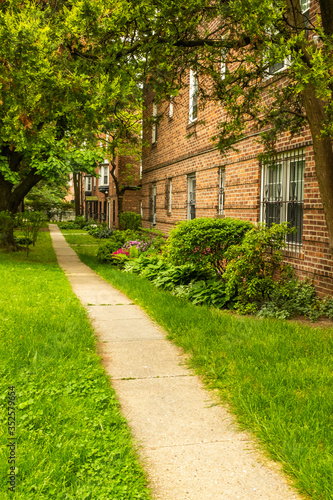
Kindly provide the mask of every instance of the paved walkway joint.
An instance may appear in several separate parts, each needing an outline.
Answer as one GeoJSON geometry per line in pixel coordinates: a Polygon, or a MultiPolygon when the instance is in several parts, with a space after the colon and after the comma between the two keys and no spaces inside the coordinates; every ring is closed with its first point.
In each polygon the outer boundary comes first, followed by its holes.
{"type": "Polygon", "coordinates": [[[137,442],[155,500],[296,500],[301,498],[287,483],[275,464],[267,460],[258,452],[247,434],[236,430],[233,419],[227,411],[212,399],[212,395],[204,389],[200,380],[186,368],[186,359],[181,350],[165,339],[165,334],[144,312],[122,293],[115,289],[79,260],[75,252],[70,248],[56,225],[50,225],[50,230],[59,265],[63,268],[75,293],[87,309],[99,341],[99,348],[105,368],[117,393],[123,413],[127,419],[137,442]]]}

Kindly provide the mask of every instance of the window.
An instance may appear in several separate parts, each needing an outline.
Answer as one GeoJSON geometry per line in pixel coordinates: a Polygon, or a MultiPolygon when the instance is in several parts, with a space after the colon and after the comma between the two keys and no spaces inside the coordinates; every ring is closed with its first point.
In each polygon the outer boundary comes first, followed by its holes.
{"type": "Polygon", "coordinates": [[[157,141],[157,104],[153,103],[153,118],[152,133],[152,144],[155,144],[157,141]]]}
{"type": "Polygon", "coordinates": [[[117,201],[113,200],[112,207],[112,212],[113,214],[112,219],[114,225],[116,221],[116,202],[117,201]]]}
{"type": "Polygon", "coordinates": [[[156,224],[156,211],[157,191],[157,187],[155,182],[154,184],[152,184],[150,188],[149,205],[149,217],[151,224],[155,226],[156,224]]]}
{"type": "Polygon", "coordinates": [[[142,178],[142,158],[140,158],[139,165],[139,176],[141,180],[142,178]]]}
{"type": "Polygon", "coordinates": [[[142,219],[143,217],[143,203],[141,199],[140,201],[140,215],[142,219]]]}
{"type": "Polygon", "coordinates": [[[87,192],[91,192],[92,190],[92,178],[90,176],[86,176],[85,179],[85,191],[87,192]]]}
{"type": "Polygon", "coordinates": [[[187,219],[190,220],[195,219],[196,215],[196,178],[195,174],[190,174],[192,175],[188,175],[187,180],[188,191],[187,202],[187,219]]]}
{"type": "Polygon", "coordinates": [[[286,236],[289,249],[297,251],[302,243],[303,223],[304,183],[304,175],[305,165],[304,150],[294,150],[285,153],[279,154],[275,160],[262,166],[262,174],[261,207],[261,221],[266,223],[269,228],[274,223],[288,222],[290,226],[296,228],[296,232],[286,236]]]}
{"type": "Polygon", "coordinates": [[[169,118],[173,118],[174,110],[174,97],[172,96],[170,96],[169,109],[169,118]]]}
{"type": "Polygon", "coordinates": [[[225,79],[227,70],[227,49],[223,49],[222,51],[221,58],[221,78],[222,80],[225,79]]]}
{"type": "Polygon", "coordinates": [[[198,78],[196,73],[192,70],[190,70],[190,76],[189,97],[189,123],[194,122],[197,118],[197,111],[198,89],[198,78]]]}
{"type": "Polygon", "coordinates": [[[103,165],[100,168],[100,173],[99,186],[108,186],[109,184],[109,165],[108,163],[103,165]]]}
{"type": "Polygon", "coordinates": [[[168,215],[170,215],[172,210],[172,179],[170,178],[166,180],[165,189],[165,208],[167,212],[168,215]]]}
{"type": "Polygon", "coordinates": [[[301,11],[303,15],[304,23],[305,23],[306,37],[308,37],[308,32],[310,24],[310,0],[300,0],[301,10],[301,11]]]}
{"type": "Polygon", "coordinates": [[[225,192],[225,169],[226,168],[222,167],[219,170],[219,191],[218,210],[218,214],[223,216],[224,212],[225,192]]]}

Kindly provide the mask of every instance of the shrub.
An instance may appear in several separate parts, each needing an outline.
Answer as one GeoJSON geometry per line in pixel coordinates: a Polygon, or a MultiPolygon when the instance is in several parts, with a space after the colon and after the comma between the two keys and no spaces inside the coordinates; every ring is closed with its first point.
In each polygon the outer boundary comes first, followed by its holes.
{"type": "Polygon", "coordinates": [[[206,271],[202,269],[198,270],[193,263],[189,263],[182,266],[177,266],[169,265],[165,270],[160,272],[157,277],[152,280],[156,287],[160,287],[167,290],[173,290],[176,286],[181,285],[186,285],[192,282],[205,279],[208,277],[206,271]]]}
{"type": "Polygon", "coordinates": [[[149,243],[144,241],[136,240],[129,240],[131,241],[127,241],[124,245],[123,248],[134,251],[134,247],[136,249],[138,254],[147,251],[149,247],[149,243]]]}
{"type": "Polygon", "coordinates": [[[144,242],[148,243],[148,247],[147,252],[148,250],[150,254],[153,253],[160,253],[166,242],[164,236],[162,232],[158,230],[145,228],[141,228],[139,232],[141,236],[140,237],[144,242]]]}
{"type": "Polygon", "coordinates": [[[31,243],[35,246],[40,228],[45,224],[46,218],[43,212],[31,211],[26,211],[17,215],[17,221],[19,226],[24,234],[24,244],[26,248],[26,253],[28,257],[29,251],[29,246],[31,243]]]}
{"type": "Polygon", "coordinates": [[[189,286],[187,295],[187,299],[197,305],[205,305],[214,307],[219,308],[223,308],[231,304],[230,297],[226,292],[225,285],[222,281],[215,278],[207,281],[200,281],[193,283],[189,286]]]}
{"type": "Polygon", "coordinates": [[[102,228],[98,227],[100,228],[93,228],[88,230],[88,233],[92,235],[94,237],[98,239],[106,239],[110,238],[113,234],[114,231],[112,229],[106,228],[102,228]]]}
{"type": "Polygon", "coordinates": [[[228,218],[222,219],[200,218],[195,220],[180,222],[171,232],[165,250],[169,260],[174,264],[182,265],[188,262],[192,262],[198,267],[213,268],[216,273],[220,274],[224,271],[225,263],[225,255],[228,248],[232,245],[240,244],[244,236],[253,226],[250,222],[228,218]]]}
{"type": "Polygon", "coordinates": [[[274,224],[269,228],[263,225],[254,228],[246,234],[241,244],[230,247],[226,254],[228,262],[223,278],[226,284],[226,292],[228,296],[236,298],[236,309],[241,313],[254,313],[265,301],[269,300],[276,287],[282,288],[288,284],[293,275],[292,268],[288,265],[283,263],[280,250],[285,246],[285,235],[291,232],[286,223],[282,224],[274,224]]]}
{"type": "Polygon", "coordinates": [[[134,230],[138,230],[142,225],[141,215],[134,212],[124,212],[120,214],[119,219],[120,229],[127,230],[127,229],[134,230]]]}
{"type": "Polygon", "coordinates": [[[112,254],[124,245],[127,240],[132,239],[134,240],[137,236],[136,232],[128,230],[124,231],[117,230],[112,233],[111,237],[100,245],[97,251],[97,259],[101,262],[112,262],[113,260],[112,254]]]}

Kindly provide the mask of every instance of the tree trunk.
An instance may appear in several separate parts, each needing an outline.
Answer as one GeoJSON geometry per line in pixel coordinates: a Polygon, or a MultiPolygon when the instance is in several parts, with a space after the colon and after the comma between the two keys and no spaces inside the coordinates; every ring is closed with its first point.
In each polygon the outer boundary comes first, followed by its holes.
{"type": "Polygon", "coordinates": [[[81,215],[81,193],[80,178],[80,174],[78,173],[73,173],[73,183],[74,189],[75,209],[75,213],[76,217],[81,215]]]}
{"type": "Polygon", "coordinates": [[[321,131],[326,120],[325,109],[324,102],[316,96],[315,90],[310,84],[302,93],[303,102],[307,115],[312,137],[316,172],[318,183],[329,235],[329,244],[331,252],[333,253],[333,158],[332,141],[330,137],[322,137],[321,131]]]}

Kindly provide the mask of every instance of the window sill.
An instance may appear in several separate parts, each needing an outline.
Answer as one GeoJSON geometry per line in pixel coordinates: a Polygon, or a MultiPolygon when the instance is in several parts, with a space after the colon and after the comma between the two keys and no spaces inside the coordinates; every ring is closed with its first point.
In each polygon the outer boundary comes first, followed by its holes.
{"type": "Polygon", "coordinates": [[[196,128],[197,123],[197,119],[193,121],[188,123],[186,126],[186,130],[189,130],[193,128],[196,128]]]}

